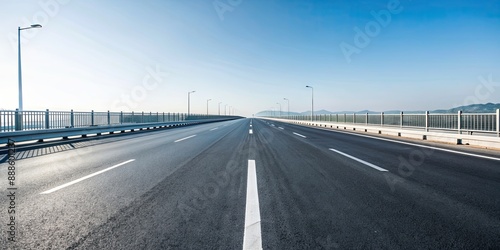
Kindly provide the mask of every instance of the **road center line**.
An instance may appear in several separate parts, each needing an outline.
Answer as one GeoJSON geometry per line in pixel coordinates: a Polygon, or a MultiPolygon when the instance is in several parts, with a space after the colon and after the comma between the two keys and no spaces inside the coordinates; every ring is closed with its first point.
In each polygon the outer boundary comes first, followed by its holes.
{"type": "Polygon", "coordinates": [[[277,127],[282,130],[285,128],[281,127],[277,127]]]}
{"type": "Polygon", "coordinates": [[[210,129],[210,131],[212,131],[218,129],[218,127],[210,129]]]}
{"type": "Polygon", "coordinates": [[[382,172],[389,171],[385,169],[377,166],[375,165],[360,159],[342,152],[331,148],[328,149],[330,150],[337,153],[352,159],[368,166],[380,171],[384,171],[382,172]]]}
{"type": "Polygon", "coordinates": [[[293,134],[299,136],[303,138],[307,138],[307,137],[298,133],[294,132],[293,133],[293,134]]]}
{"type": "Polygon", "coordinates": [[[253,134],[253,129],[249,129],[249,134],[253,134]]]}
{"type": "Polygon", "coordinates": [[[259,206],[258,189],[257,181],[255,160],[248,160],[247,190],[246,203],[245,222],[244,235],[243,246],[243,250],[252,249],[262,249],[261,227],[260,210],[259,206]]]}
{"type": "Polygon", "coordinates": [[[105,169],[83,177],[67,183],[41,193],[39,194],[49,194],[56,191],[69,186],[75,184],[84,180],[103,173],[110,170],[121,166],[131,162],[135,161],[135,159],[131,159],[131,160],[126,161],[115,165],[111,167],[105,169]]]}
{"type": "Polygon", "coordinates": [[[178,142],[191,138],[196,136],[197,135],[192,135],[181,139],[179,139],[173,142],[176,142],[174,143],[178,142]]]}

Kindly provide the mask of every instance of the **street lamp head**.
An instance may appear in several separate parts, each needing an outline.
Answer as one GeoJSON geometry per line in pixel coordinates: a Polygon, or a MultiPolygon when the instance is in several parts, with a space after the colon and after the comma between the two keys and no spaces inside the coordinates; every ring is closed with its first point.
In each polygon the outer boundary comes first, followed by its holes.
{"type": "Polygon", "coordinates": [[[27,27],[23,27],[25,28],[18,27],[18,29],[19,31],[28,29],[37,28],[42,28],[42,25],[38,24],[33,24],[27,27]]]}
{"type": "Polygon", "coordinates": [[[305,87],[309,88],[313,88],[314,87],[308,85],[305,87]]]}

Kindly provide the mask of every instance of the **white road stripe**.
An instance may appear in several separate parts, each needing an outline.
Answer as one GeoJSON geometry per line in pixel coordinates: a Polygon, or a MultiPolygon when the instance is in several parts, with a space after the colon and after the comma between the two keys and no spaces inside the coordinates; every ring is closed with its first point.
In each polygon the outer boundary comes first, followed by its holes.
{"type": "Polygon", "coordinates": [[[261,227],[260,210],[259,206],[258,189],[257,181],[255,160],[248,160],[247,192],[246,201],[245,223],[244,234],[243,246],[243,250],[250,249],[262,249],[261,227]]]}
{"type": "Polygon", "coordinates": [[[110,170],[126,164],[131,162],[135,161],[135,159],[131,159],[131,160],[126,161],[113,166],[100,171],[94,173],[83,177],[78,179],[59,186],[49,190],[45,191],[39,194],[49,194],[56,191],[69,186],[77,183],[84,180],[103,173],[110,170]]]}
{"type": "Polygon", "coordinates": [[[249,129],[249,134],[253,134],[253,129],[249,129]]]}
{"type": "Polygon", "coordinates": [[[277,127],[282,130],[285,128],[281,127],[277,127]]]}
{"type": "Polygon", "coordinates": [[[212,131],[218,129],[218,127],[211,129],[209,130],[212,131]]]}
{"type": "Polygon", "coordinates": [[[1,161],[8,156],[6,155],[2,155],[4,156],[0,157],[0,161],[1,161]]]}
{"type": "Polygon", "coordinates": [[[417,147],[426,148],[442,151],[452,153],[465,155],[470,156],[487,159],[493,160],[500,161],[500,158],[482,155],[471,153],[464,152],[448,149],[430,146],[413,143],[383,138],[372,136],[353,133],[341,131],[334,131],[326,129],[320,128],[314,128],[332,132],[341,133],[358,136],[368,138],[391,142],[408,145],[417,147]]]}
{"type": "Polygon", "coordinates": [[[173,142],[178,142],[191,138],[196,136],[197,135],[192,135],[181,139],[179,139],[173,142]]]}
{"type": "Polygon", "coordinates": [[[384,171],[382,172],[389,171],[385,169],[377,166],[375,165],[360,159],[342,152],[331,148],[328,149],[337,153],[352,159],[368,166],[380,171],[384,171]]]}
{"type": "Polygon", "coordinates": [[[299,134],[295,132],[293,132],[293,134],[299,136],[303,138],[308,138],[306,136],[299,134]]]}
{"type": "Polygon", "coordinates": [[[252,127],[252,124],[250,124],[250,127],[252,127]]]}

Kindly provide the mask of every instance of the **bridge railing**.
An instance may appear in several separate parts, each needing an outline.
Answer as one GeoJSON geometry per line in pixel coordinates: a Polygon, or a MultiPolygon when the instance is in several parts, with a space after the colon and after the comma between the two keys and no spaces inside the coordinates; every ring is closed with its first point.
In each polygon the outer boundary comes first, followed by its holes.
{"type": "Polygon", "coordinates": [[[193,114],[162,112],[98,112],[92,111],[88,112],[70,111],[52,111],[48,110],[42,111],[30,111],[8,110],[0,110],[0,132],[5,132],[50,129],[71,128],[77,128],[97,126],[144,123],[173,122],[181,121],[209,119],[232,117],[230,116],[225,116],[198,114],[193,114]]]}
{"type": "Polygon", "coordinates": [[[408,113],[401,112],[398,114],[388,114],[382,113],[378,114],[360,113],[327,114],[315,115],[268,116],[269,117],[302,121],[313,121],[338,123],[353,124],[359,124],[383,126],[390,126],[404,128],[410,128],[423,129],[428,132],[430,129],[456,131],[459,133],[465,132],[470,133],[477,132],[495,134],[500,137],[500,109],[497,109],[495,113],[464,113],[460,110],[456,114],[448,113],[430,113],[427,111],[424,113],[408,113]]]}

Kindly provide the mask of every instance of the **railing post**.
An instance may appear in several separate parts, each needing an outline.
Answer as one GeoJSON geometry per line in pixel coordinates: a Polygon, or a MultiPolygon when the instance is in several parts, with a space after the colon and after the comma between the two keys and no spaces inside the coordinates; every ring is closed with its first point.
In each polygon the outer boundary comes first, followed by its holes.
{"type": "Polygon", "coordinates": [[[462,129],[461,118],[462,111],[460,111],[462,110],[458,111],[457,118],[457,126],[458,134],[462,134],[461,127],[462,129]]]}
{"type": "Polygon", "coordinates": [[[368,123],[369,115],[367,111],[366,116],[366,123],[364,124],[368,125],[369,121],[368,123]]]}
{"type": "Polygon", "coordinates": [[[384,112],[381,112],[381,127],[383,127],[384,123],[384,112]]]}
{"type": "Polygon", "coordinates": [[[356,113],[353,113],[353,124],[357,123],[356,122],[356,113]]]}
{"type": "Polygon", "coordinates": [[[134,112],[135,111],[132,111],[131,116],[131,123],[137,123],[135,121],[134,112]]]}
{"type": "Polygon", "coordinates": [[[124,123],[123,122],[123,111],[120,111],[120,124],[124,123]]]}
{"type": "Polygon", "coordinates": [[[403,113],[401,110],[400,117],[400,128],[403,128],[403,113]]]}
{"type": "Polygon", "coordinates": [[[346,117],[346,113],[344,113],[344,123],[347,123],[346,117]]]}
{"type": "Polygon", "coordinates": [[[20,109],[16,109],[15,114],[14,121],[15,119],[15,130],[18,131],[22,130],[22,113],[18,110],[20,109]]]}
{"type": "Polygon", "coordinates": [[[74,127],[74,115],[73,108],[70,113],[70,127],[74,128],[72,127],[74,127]]]}
{"type": "Polygon", "coordinates": [[[496,112],[496,133],[499,138],[500,136],[500,109],[497,109],[496,112]]]}
{"type": "Polygon", "coordinates": [[[162,122],[165,122],[165,114],[166,113],[162,112],[162,122]]]}
{"type": "Polygon", "coordinates": [[[91,126],[94,126],[94,110],[92,110],[91,113],[91,126]]]}
{"type": "Polygon", "coordinates": [[[144,111],[142,111],[141,116],[141,123],[144,123],[144,111]]]}
{"type": "Polygon", "coordinates": [[[428,132],[429,130],[429,111],[426,111],[425,114],[425,132],[428,132]]]}
{"type": "Polygon", "coordinates": [[[49,129],[50,128],[49,125],[50,125],[49,122],[49,109],[46,109],[45,114],[45,129],[49,129]]]}
{"type": "Polygon", "coordinates": [[[110,112],[108,109],[107,116],[107,124],[110,125],[110,112]]]}

